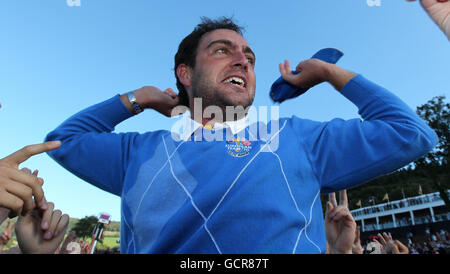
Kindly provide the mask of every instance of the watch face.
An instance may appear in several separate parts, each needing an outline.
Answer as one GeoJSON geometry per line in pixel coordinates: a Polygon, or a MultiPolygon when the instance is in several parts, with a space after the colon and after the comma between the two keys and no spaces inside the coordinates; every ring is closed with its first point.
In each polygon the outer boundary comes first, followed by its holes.
{"type": "Polygon", "coordinates": [[[139,113],[143,111],[143,110],[136,101],[136,99],[134,95],[134,92],[130,92],[128,93],[128,97],[130,104],[131,104],[133,109],[135,113],[139,113]]]}
{"type": "Polygon", "coordinates": [[[129,92],[128,94],[128,98],[131,104],[135,103],[136,101],[136,99],[134,95],[134,92],[129,92]]]}

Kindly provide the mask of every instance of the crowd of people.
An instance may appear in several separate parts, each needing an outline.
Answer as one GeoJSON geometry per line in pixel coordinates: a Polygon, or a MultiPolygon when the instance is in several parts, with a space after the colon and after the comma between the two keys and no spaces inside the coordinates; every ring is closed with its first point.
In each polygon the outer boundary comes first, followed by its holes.
{"type": "MultiPolygon", "coordinates": [[[[408,232],[405,238],[405,242],[393,238],[391,234],[385,232],[370,236],[368,240],[366,240],[362,244],[360,233],[360,228],[356,223],[348,208],[347,191],[343,190],[339,192],[339,204],[337,201],[335,192],[330,194],[325,217],[325,228],[327,243],[327,249],[326,254],[447,254],[450,250],[450,235],[447,230],[443,229],[432,234],[428,227],[423,234],[414,236],[411,232],[408,232]]],[[[36,245],[21,243],[19,245],[8,248],[4,248],[11,239],[16,223],[9,220],[5,229],[0,238],[0,254],[19,254],[23,251],[19,246],[24,246],[25,252],[36,253],[73,254],[90,254],[94,246],[94,239],[90,242],[81,239],[75,235],[75,231],[70,231],[65,238],[60,237],[55,241],[59,244],[53,244],[51,249],[44,249],[40,248],[36,245]]],[[[118,246],[110,248],[95,249],[92,254],[120,254],[120,250],[118,246]]]]}
{"type": "MultiPolygon", "coordinates": [[[[0,225],[8,218],[18,217],[14,224],[9,221],[0,239],[1,249],[10,241],[14,230],[18,245],[1,252],[32,254],[38,253],[57,254],[91,254],[94,247],[92,240],[90,243],[76,238],[73,231],[66,234],[69,222],[69,216],[56,209],[54,204],[46,200],[42,186],[44,181],[38,176],[38,172],[25,168],[19,169],[19,165],[34,155],[53,151],[61,146],[61,141],[49,141],[44,143],[27,146],[0,160],[0,225]]],[[[406,244],[394,238],[388,233],[381,233],[362,246],[360,236],[360,229],[349,211],[346,190],[340,190],[338,204],[335,192],[329,195],[324,222],[327,248],[325,254],[437,254],[446,253],[449,246],[449,238],[446,230],[437,235],[431,233],[426,242],[415,242],[411,236],[406,244]]],[[[200,74],[219,73],[207,68],[227,67],[230,59],[233,63],[233,70],[249,74],[245,81],[234,75],[228,75],[228,87],[241,90],[248,88],[250,93],[254,92],[255,79],[253,70],[254,54],[243,37],[239,33],[239,29],[227,29],[222,27],[206,31],[211,43],[204,45],[204,51],[198,51],[200,62],[196,66],[181,58],[176,68],[177,79],[180,90],[183,89],[187,105],[194,96],[194,88],[200,74]],[[201,64],[205,67],[205,71],[195,71],[201,64]],[[222,46],[213,52],[220,57],[209,52],[216,46],[222,46]]],[[[299,64],[297,69],[301,74],[291,73],[288,62],[280,65],[280,71],[284,80],[298,87],[310,87],[325,81],[329,82],[339,91],[353,79],[358,78],[356,85],[363,86],[368,90],[375,90],[390,100],[396,115],[401,115],[404,106],[381,88],[342,68],[334,67],[335,79],[324,72],[331,65],[315,60],[308,60],[299,64]]],[[[130,92],[96,107],[117,107],[126,119],[139,113],[145,108],[152,108],[169,117],[172,109],[178,105],[180,97],[170,89],[163,91],[153,87],[144,87],[136,92],[130,92]],[[148,103],[139,105],[143,97],[138,95],[147,95],[148,103]],[[124,114],[125,106],[130,113],[124,114]]],[[[450,37],[450,22],[444,20],[449,8],[449,0],[422,0],[421,4],[438,26],[450,37]]],[[[403,112],[409,126],[414,125],[426,132],[432,131],[408,111],[403,112]]],[[[215,245],[211,252],[220,250],[206,225],[215,209],[207,219],[194,203],[190,196],[192,205],[203,219],[205,228],[215,245]]],[[[400,130],[391,135],[404,134],[401,139],[411,133],[418,140],[416,129],[409,131],[399,126],[400,130]]],[[[61,127],[48,136],[70,133],[72,140],[74,130],[61,127]]],[[[60,160],[70,158],[60,153],[69,153],[70,143],[65,148],[52,156],[60,160]]],[[[422,145],[427,141],[430,145],[425,148],[431,150],[431,144],[436,140],[434,133],[423,137],[422,145]]],[[[105,254],[120,253],[117,248],[96,251],[105,254]]],[[[191,248],[209,248],[213,245],[198,246],[191,241],[191,248]]],[[[102,118],[96,126],[109,129],[110,125],[104,125],[102,118]]],[[[314,231],[318,243],[323,239],[323,235],[314,231]]],[[[179,48],[192,46],[185,39],[179,48]]],[[[109,135],[112,147],[116,147],[115,139],[109,135]]],[[[414,153],[425,154],[420,146],[414,153]]],[[[382,128],[379,122],[373,130],[378,131],[382,128]]],[[[301,213],[295,199],[291,199],[295,204],[297,211],[301,213]]],[[[138,235],[140,241],[147,239],[145,235],[138,235]]],[[[135,245],[129,252],[139,252],[135,245]]],[[[340,162],[338,157],[327,162],[340,162]]],[[[111,192],[121,193],[112,186],[111,192]]],[[[281,163],[280,157],[273,151],[269,151],[276,156],[281,163]]],[[[397,139],[393,138],[386,141],[394,143],[397,139]]],[[[166,142],[163,137],[162,141],[167,152],[166,142]]],[[[355,127],[348,132],[353,132],[360,129],[355,127]]],[[[376,140],[383,145],[385,139],[376,140]]],[[[304,199],[314,198],[314,193],[304,199]]],[[[343,183],[334,188],[342,189],[343,183]]],[[[397,127],[397,126],[385,127],[390,130],[397,127]]],[[[325,128],[320,134],[327,135],[325,128]]],[[[88,114],[90,120],[96,116],[88,114]]],[[[202,34],[195,38],[200,41],[202,34]]],[[[248,97],[250,106],[253,99],[248,97]]],[[[363,132],[361,128],[362,135],[372,135],[363,132]]],[[[398,165],[397,161],[388,165],[398,165]]],[[[99,139],[102,144],[109,143],[99,139]]],[[[80,159],[68,159],[78,162],[80,159]]],[[[320,210],[315,208],[316,215],[320,210]]],[[[163,245],[159,248],[170,248],[163,245]]],[[[290,196],[294,196],[289,188],[290,196]]],[[[114,117],[114,122],[120,118],[114,117]]],[[[117,155],[127,155],[124,152],[117,155]]],[[[225,236],[222,242],[227,242],[225,236]]],[[[333,157],[338,153],[332,152],[333,157]]],[[[95,107],[88,110],[95,111],[95,107]]],[[[101,114],[110,112],[105,110],[101,114]]],[[[205,88],[204,92],[211,91],[205,88]]],[[[108,165],[111,159],[107,158],[108,165]]],[[[295,133],[295,128],[290,130],[295,133]]],[[[371,147],[372,151],[378,150],[371,147]]]]}
{"type": "Polygon", "coordinates": [[[450,238],[447,236],[445,240],[441,239],[437,240],[434,240],[430,239],[422,242],[416,241],[409,243],[408,246],[409,249],[411,254],[449,254],[450,250],[450,238]]]}
{"type": "Polygon", "coordinates": [[[417,235],[413,236],[413,233],[408,232],[403,242],[395,238],[389,233],[385,232],[370,236],[362,245],[360,233],[360,228],[356,223],[348,208],[348,204],[346,190],[340,192],[340,201],[337,205],[335,194],[333,193],[329,195],[329,201],[327,204],[327,210],[325,218],[325,228],[327,236],[327,254],[447,254],[450,249],[450,236],[447,230],[441,229],[439,232],[431,233],[428,227],[422,235],[417,235]]]}
{"type": "MultiPolygon", "coordinates": [[[[441,237],[437,237],[438,233],[433,237],[429,238],[426,237],[425,234],[405,239],[404,241],[394,240],[400,244],[403,250],[408,251],[408,254],[449,254],[450,250],[450,236],[446,230],[440,230],[445,236],[441,237]]],[[[364,254],[376,254],[383,253],[383,245],[381,245],[379,239],[384,239],[385,241],[386,237],[393,238],[388,234],[384,235],[384,232],[382,236],[380,234],[371,236],[369,240],[366,240],[364,245],[362,247],[364,254]]]]}

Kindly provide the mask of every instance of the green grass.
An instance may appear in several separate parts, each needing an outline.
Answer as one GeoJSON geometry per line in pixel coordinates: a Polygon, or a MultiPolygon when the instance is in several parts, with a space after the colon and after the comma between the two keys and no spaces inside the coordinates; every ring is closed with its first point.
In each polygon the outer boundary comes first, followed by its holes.
{"type": "Polygon", "coordinates": [[[105,237],[113,237],[120,238],[120,232],[114,231],[105,231],[104,233],[105,237]]]}
{"type": "Polygon", "coordinates": [[[96,248],[97,249],[103,249],[110,248],[110,249],[117,246],[120,246],[120,244],[115,241],[119,238],[117,237],[106,237],[105,235],[105,237],[102,242],[104,243],[102,243],[98,242],[96,248]]]}

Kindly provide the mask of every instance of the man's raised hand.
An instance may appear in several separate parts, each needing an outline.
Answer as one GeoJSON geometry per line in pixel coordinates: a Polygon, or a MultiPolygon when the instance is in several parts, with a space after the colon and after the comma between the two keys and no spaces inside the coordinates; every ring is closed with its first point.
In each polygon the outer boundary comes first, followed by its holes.
{"type": "MultiPolygon", "coordinates": [[[[134,91],[137,103],[144,109],[153,109],[168,117],[172,117],[172,110],[177,107],[180,101],[178,94],[174,92],[171,88],[169,88],[163,91],[156,87],[152,86],[145,86],[141,88],[134,91]]],[[[127,94],[122,94],[121,99],[124,104],[130,111],[134,113],[132,106],[129,102],[127,94]]]]}
{"type": "Polygon", "coordinates": [[[0,207],[6,208],[10,210],[9,217],[12,218],[20,214],[25,215],[34,208],[35,204],[42,209],[46,209],[47,207],[42,186],[43,181],[36,176],[37,172],[30,174],[19,170],[19,165],[31,157],[35,155],[55,149],[61,145],[61,141],[52,141],[43,143],[25,146],[25,147],[0,160],[0,207]]]}
{"type": "Polygon", "coordinates": [[[290,68],[290,64],[289,60],[285,60],[285,62],[279,65],[279,69],[282,77],[286,81],[295,86],[303,88],[310,88],[323,82],[326,81],[326,69],[327,63],[318,59],[310,59],[299,63],[296,68],[296,72],[300,72],[297,74],[293,73],[290,68]]]}
{"type": "Polygon", "coordinates": [[[289,60],[285,60],[284,64],[279,64],[279,68],[282,78],[289,83],[295,86],[303,88],[310,88],[323,82],[329,82],[336,90],[341,91],[342,89],[356,74],[346,70],[336,65],[313,58],[300,62],[297,66],[295,71],[299,74],[295,74],[291,71],[289,60]]]}

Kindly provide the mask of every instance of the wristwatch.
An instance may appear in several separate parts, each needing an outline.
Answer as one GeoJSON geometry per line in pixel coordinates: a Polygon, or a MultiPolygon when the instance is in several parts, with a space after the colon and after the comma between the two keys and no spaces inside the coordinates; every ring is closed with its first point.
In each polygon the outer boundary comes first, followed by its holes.
{"type": "Polygon", "coordinates": [[[139,104],[137,103],[136,98],[133,91],[127,93],[128,99],[135,113],[136,114],[137,114],[143,111],[143,110],[139,104]]]}

